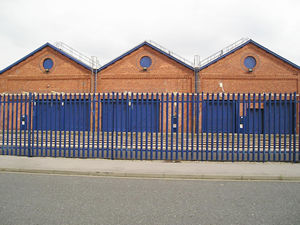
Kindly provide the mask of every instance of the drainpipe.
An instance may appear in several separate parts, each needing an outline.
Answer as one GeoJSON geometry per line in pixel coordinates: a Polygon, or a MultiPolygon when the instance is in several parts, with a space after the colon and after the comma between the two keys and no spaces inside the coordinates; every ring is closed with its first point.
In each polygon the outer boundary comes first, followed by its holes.
{"type": "Polygon", "coordinates": [[[92,68],[92,77],[94,77],[94,93],[98,92],[97,91],[97,79],[98,67],[97,69],[99,62],[98,64],[98,60],[96,56],[91,56],[92,68]]]}
{"type": "Polygon", "coordinates": [[[195,93],[198,93],[198,82],[199,72],[199,68],[197,67],[194,68],[195,82],[195,93]]]}
{"type": "Polygon", "coordinates": [[[195,55],[194,58],[194,68],[195,84],[195,93],[198,93],[198,80],[200,68],[200,57],[199,55],[195,55]]]}
{"type": "Polygon", "coordinates": [[[98,73],[96,68],[95,70],[94,68],[94,93],[97,93],[97,73],[98,73]]]}

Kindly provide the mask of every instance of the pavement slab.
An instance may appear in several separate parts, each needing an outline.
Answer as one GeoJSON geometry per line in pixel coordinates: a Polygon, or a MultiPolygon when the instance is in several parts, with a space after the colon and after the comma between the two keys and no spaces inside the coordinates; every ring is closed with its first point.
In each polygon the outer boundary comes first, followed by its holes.
{"type": "Polygon", "coordinates": [[[300,163],[266,162],[228,162],[196,161],[186,161],[174,162],[176,161],[124,160],[96,159],[62,158],[6,156],[0,155],[0,171],[13,172],[41,173],[56,174],[82,175],[103,176],[129,177],[152,178],[204,179],[217,179],[240,180],[287,180],[300,181],[300,163]]]}

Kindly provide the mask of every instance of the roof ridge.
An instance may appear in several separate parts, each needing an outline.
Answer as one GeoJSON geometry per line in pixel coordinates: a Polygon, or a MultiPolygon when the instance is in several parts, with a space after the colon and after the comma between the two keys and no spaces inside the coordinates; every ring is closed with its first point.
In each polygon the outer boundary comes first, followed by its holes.
{"type": "Polygon", "coordinates": [[[174,57],[191,66],[194,67],[194,63],[183,57],[176,53],[172,51],[171,51],[163,46],[159,44],[154,41],[150,40],[146,41],[146,42],[151,44],[163,51],[174,57]]]}
{"type": "MultiPolygon", "coordinates": [[[[267,52],[268,53],[281,60],[298,69],[300,69],[300,67],[296,64],[288,60],[272,51],[265,47],[259,44],[251,39],[246,40],[248,41],[242,42],[241,39],[240,40],[234,43],[236,43],[241,42],[240,44],[225,53],[223,53],[220,51],[207,58],[204,60],[208,60],[207,61],[204,65],[201,65],[200,70],[201,70],[217,62],[223,58],[242,48],[246,45],[250,43],[251,43],[267,52]],[[209,60],[210,57],[213,59],[209,60]],[[220,54],[218,55],[217,53],[218,53],[220,54]],[[217,57],[214,57],[215,56],[217,57]]],[[[204,61],[203,59],[202,62],[204,61]]]]}
{"type": "Polygon", "coordinates": [[[161,49],[148,41],[143,41],[143,42],[131,49],[124,53],[118,57],[112,60],[104,65],[98,69],[98,72],[104,69],[128,55],[145,45],[146,45],[159,52],[175,61],[192,70],[194,70],[194,69],[193,65],[191,65],[178,58],[171,54],[161,49]]]}
{"type": "Polygon", "coordinates": [[[200,61],[200,67],[204,66],[208,64],[223,55],[224,55],[229,52],[233,49],[234,49],[242,45],[252,39],[248,38],[241,38],[235,42],[223,48],[217,52],[206,58],[200,61]]]}
{"type": "Polygon", "coordinates": [[[89,57],[63,42],[59,41],[60,42],[55,42],[54,45],[56,47],[67,54],[73,57],[79,61],[85,64],[94,69],[98,69],[100,66],[99,62],[98,61],[97,57],[91,56],[93,57],[89,57]]]}

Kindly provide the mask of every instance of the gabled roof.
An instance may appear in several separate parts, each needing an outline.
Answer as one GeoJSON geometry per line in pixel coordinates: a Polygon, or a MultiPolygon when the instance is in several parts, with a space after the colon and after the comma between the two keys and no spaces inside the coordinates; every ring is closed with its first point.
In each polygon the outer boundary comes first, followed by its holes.
{"type": "MultiPolygon", "coordinates": [[[[97,70],[98,72],[104,69],[140,48],[145,45],[157,51],[171,59],[188,68],[194,71],[194,67],[183,61],[178,58],[169,52],[169,53],[158,47],[146,41],[144,41],[144,42],[140,44],[118,57],[106,64],[101,67],[97,70]]],[[[209,62],[205,64],[200,67],[200,70],[204,69],[238,50],[251,43],[267,52],[268,53],[274,56],[287,63],[295,68],[300,69],[300,67],[297,65],[279,55],[259,44],[251,39],[248,40],[235,48],[224,54],[220,54],[220,56],[209,62]]],[[[46,43],[32,52],[22,58],[9,66],[2,70],[0,70],[0,74],[1,74],[22,62],[39,51],[45,48],[45,47],[49,47],[56,51],[89,70],[91,70],[91,67],[81,61],[70,55],[60,49],[49,43],[46,43]]]]}
{"type": "Polygon", "coordinates": [[[22,58],[9,66],[2,70],[0,70],[0,74],[1,74],[15,66],[24,61],[28,58],[35,54],[36,53],[47,47],[49,47],[63,55],[77,63],[85,68],[89,70],[91,70],[91,67],[87,65],[75,58],[61,50],[53,45],[49,43],[46,43],[32,52],[22,58]]]}
{"type": "Polygon", "coordinates": [[[259,48],[263,49],[263,50],[281,60],[287,63],[295,68],[300,69],[300,67],[297,65],[279,55],[261,45],[251,39],[249,39],[249,40],[233,49],[225,54],[221,55],[217,58],[210,62],[200,67],[200,70],[204,69],[213,64],[217,62],[222,59],[238,50],[251,43],[258,47],[259,48]]]}
{"type": "Polygon", "coordinates": [[[194,70],[193,66],[190,65],[177,58],[163,50],[146,41],[144,41],[144,42],[140,44],[128,51],[116,58],[108,63],[104,65],[98,69],[98,72],[108,67],[118,61],[135,51],[144,46],[147,46],[164,55],[171,59],[188,68],[192,70],[194,70]]]}

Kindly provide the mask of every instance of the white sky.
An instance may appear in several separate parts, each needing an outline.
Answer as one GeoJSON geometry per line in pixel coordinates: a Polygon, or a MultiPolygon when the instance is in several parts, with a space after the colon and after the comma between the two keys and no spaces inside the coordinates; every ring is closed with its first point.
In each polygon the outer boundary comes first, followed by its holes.
{"type": "Polygon", "coordinates": [[[78,0],[65,1],[61,0],[0,0],[0,69],[3,69],[47,42],[53,43],[57,41],[62,41],[88,56],[96,55],[102,65],[115,58],[144,41],[150,39],[191,61],[196,53],[203,59],[243,37],[248,37],[298,65],[300,65],[299,41],[300,37],[300,0],[294,0],[227,0],[147,0],[108,0],[104,1],[78,0]]]}

